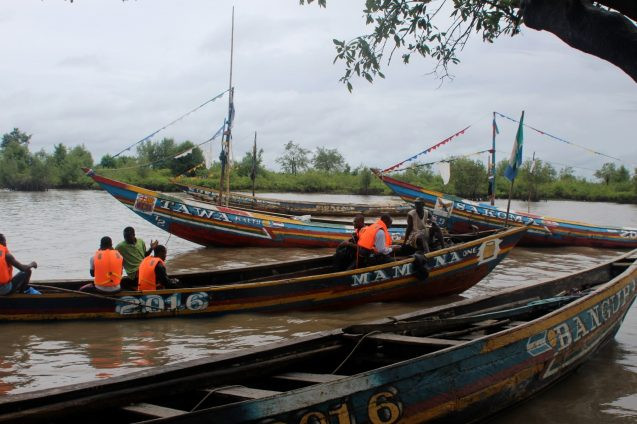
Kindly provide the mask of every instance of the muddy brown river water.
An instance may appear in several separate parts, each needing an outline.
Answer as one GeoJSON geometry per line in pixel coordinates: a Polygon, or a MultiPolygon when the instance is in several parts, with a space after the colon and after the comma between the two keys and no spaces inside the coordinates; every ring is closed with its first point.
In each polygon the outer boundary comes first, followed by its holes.
{"type": "MultiPolygon", "coordinates": [[[[300,312],[272,315],[239,314],[213,318],[142,320],[138,321],[100,322],[3,323],[0,347],[0,396],[104,378],[166,364],[269,343],[386,316],[394,316],[438,303],[492,293],[507,287],[528,284],[578,270],[617,255],[620,251],[583,248],[538,249],[516,248],[494,272],[474,288],[452,299],[415,303],[370,304],[353,309],[321,312],[300,312]]],[[[171,272],[247,266],[253,264],[309,257],[330,253],[329,249],[204,248],[169,235],[136,216],[105,192],[52,190],[44,193],[23,193],[0,191],[0,231],[6,235],[10,250],[20,262],[38,261],[39,266],[32,279],[88,278],[89,258],[97,248],[101,237],[108,234],[117,243],[125,226],[131,225],[146,242],[156,238],[168,247],[168,267],[171,272]]],[[[634,304],[615,340],[565,380],[531,400],[505,412],[494,419],[494,423],[637,423],[637,308],[634,304]]],[[[637,205],[552,201],[531,203],[531,212],[574,220],[637,227],[637,205]]],[[[388,199],[374,196],[355,196],[279,194],[270,196],[329,201],[382,203],[388,199]]],[[[512,209],[527,211],[526,202],[513,202],[512,209]]]]}

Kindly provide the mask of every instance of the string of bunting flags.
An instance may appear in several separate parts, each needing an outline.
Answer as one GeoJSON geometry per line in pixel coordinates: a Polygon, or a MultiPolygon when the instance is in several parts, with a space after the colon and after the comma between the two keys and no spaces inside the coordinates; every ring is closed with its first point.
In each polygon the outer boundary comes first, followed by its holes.
{"type": "Polygon", "coordinates": [[[130,150],[133,147],[151,138],[159,132],[180,121],[189,115],[200,109],[206,105],[210,103],[215,101],[223,96],[223,95],[230,90],[228,89],[208,100],[169,123],[131,145],[114,155],[113,158],[117,157],[123,153],[130,150]]]}
{"type": "Polygon", "coordinates": [[[455,138],[463,134],[472,126],[470,125],[459,131],[445,139],[441,141],[421,152],[405,160],[383,170],[382,173],[390,172],[394,171],[401,166],[407,162],[413,161],[420,156],[428,153],[436,149],[441,146],[446,144],[450,142],[455,138]]]}
{"type": "Polygon", "coordinates": [[[414,164],[407,167],[397,169],[393,169],[392,172],[397,172],[405,170],[412,166],[418,168],[432,165],[440,163],[449,163],[461,159],[482,154],[489,152],[491,152],[491,148],[479,151],[462,155],[455,155],[447,159],[443,159],[431,162],[414,164]]]}
{"type": "MultiPolygon", "coordinates": [[[[594,154],[602,156],[621,162],[623,162],[623,160],[619,158],[608,155],[594,150],[584,146],[580,145],[553,135],[544,131],[535,128],[527,124],[522,125],[540,134],[564,143],[578,147],[587,151],[594,154]]],[[[521,122],[498,112],[493,112],[503,118],[508,120],[519,124],[521,122]]],[[[495,119],[494,122],[495,125],[495,119]]]]}

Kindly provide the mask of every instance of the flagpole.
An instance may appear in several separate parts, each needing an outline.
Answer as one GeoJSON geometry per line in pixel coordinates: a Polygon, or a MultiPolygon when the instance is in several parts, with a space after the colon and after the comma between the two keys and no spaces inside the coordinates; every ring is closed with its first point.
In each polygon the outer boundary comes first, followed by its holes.
{"type": "Polygon", "coordinates": [[[504,227],[508,226],[510,207],[514,182],[518,167],[521,165],[522,161],[523,130],[524,112],[523,110],[520,118],[518,130],[516,134],[516,139],[514,143],[514,148],[506,171],[505,172],[505,176],[510,179],[511,183],[509,193],[505,222],[504,227]]]}

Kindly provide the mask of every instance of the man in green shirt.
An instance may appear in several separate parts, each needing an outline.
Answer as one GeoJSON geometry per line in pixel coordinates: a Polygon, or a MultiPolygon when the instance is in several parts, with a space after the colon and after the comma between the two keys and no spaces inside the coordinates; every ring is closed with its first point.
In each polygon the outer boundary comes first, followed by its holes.
{"type": "Polygon", "coordinates": [[[158,240],[152,241],[151,239],[150,249],[147,250],[144,241],[136,238],[134,228],[130,227],[126,227],[123,232],[124,240],[116,246],[116,250],[122,255],[124,268],[129,279],[133,280],[134,284],[137,285],[137,273],[142,260],[151,253],[151,252],[158,244],[158,240]]]}

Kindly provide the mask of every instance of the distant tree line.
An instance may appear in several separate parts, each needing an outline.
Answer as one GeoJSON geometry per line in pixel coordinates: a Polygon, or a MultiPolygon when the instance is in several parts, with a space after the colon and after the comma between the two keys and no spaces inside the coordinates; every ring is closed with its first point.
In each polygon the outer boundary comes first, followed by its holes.
{"type": "MultiPolygon", "coordinates": [[[[52,154],[41,150],[33,154],[29,149],[32,136],[16,128],[2,136],[0,148],[0,188],[16,190],[45,190],[51,188],[95,188],[94,182],[83,174],[81,167],[92,167],[106,176],[153,189],[168,191],[178,189],[172,180],[178,176],[183,182],[218,188],[222,165],[217,160],[206,169],[202,150],[189,141],[177,142],[171,138],[165,138],[157,142],[145,141],[137,146],[135,154],[117,156],[105,155],[95,164],[91,155],[83,145],[68,147],[61,143],[54,145],[52,154]]],[[[280,172],[268,169],[263,162],[263,149],[259,149],[254,160],[252,151],[246,152],[242,158],[232,164],[231,189],[236,190],[249,190],[254,182],[257,191],[287,192],[326,192],[360,194],[390,194],[389,189],[380,182],[364,164],[351,168],[337,148],[319,147],[313,152],[292,141],[288,141],[276,162],[281,168],[280,172]]],[[[637,203],[637,172],[632,175],[625,166],[607,162],[594,173],[597,183],[575,175],[571,166],[557,170],[549,163],[541,160],[527,160],[522,165],[513,187],[513,198],[526,200],[559,199],[637,203]]],[[[450,161],[451,176],[447,185],[431,166],[417,163],[395,174],[396,178],[432,189],[470,199],[487,199],[487,169],[481,161],[453,157],[450,161]]],[[[502,161],[496,166],[496,197],[507,198],[510,184],[503,174],[508,162],[502,161]]]]}

